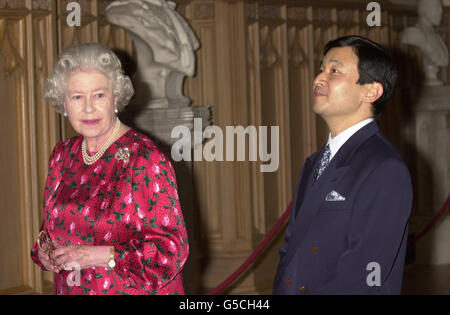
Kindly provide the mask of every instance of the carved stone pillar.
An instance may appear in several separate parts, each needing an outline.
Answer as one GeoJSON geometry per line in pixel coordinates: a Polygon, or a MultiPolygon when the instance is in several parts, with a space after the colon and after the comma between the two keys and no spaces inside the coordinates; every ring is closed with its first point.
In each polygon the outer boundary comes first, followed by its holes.
{"type": "MultiPolygon", "coordinates": [[[[411,219],[411,230],[416,233],[423,228],[440,209],[450,193],[450,100],[448,96],[450,92],[450,86],[430,87],[424,88],[418,99],[415,109],[416,125],[416,146],[417,150],[416,163],[416,169],[412,171],[415,184],[415,202],[416,208],[411,219]]],[[[448,240],[450,236],[450,218],[448,214],[441,218],[434,228],[428,232],[425,237],[416,244],[416,261],[419,263],[450,264],[450,244],[448,240]]]]}

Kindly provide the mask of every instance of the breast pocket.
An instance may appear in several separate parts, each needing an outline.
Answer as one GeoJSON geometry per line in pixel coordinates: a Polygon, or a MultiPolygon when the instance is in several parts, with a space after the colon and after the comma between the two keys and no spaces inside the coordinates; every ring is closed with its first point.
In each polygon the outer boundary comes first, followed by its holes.
{"type": "Polygon", "coordinates": [[[340,212],[348,210],[352,209],[351,208],[351,204],[350,202],[346,200],[347,201],[324,201],[320,207],[318,212],[340,212]]]}

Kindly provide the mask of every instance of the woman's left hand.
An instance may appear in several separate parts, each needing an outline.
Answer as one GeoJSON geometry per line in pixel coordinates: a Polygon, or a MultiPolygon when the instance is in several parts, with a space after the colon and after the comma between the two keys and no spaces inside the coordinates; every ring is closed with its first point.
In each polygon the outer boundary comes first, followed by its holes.
{"type": "Polygon", "coordinates": [[[81,270],[93,267],[108,267],[107,263],[109,259],[110,246],[101,246],[79,245],[71,245],[58,248],[53,251],[50,257],[53,261],[55,266],[57,266],[59,270],[75,270],[73,269],[81,270]]]}

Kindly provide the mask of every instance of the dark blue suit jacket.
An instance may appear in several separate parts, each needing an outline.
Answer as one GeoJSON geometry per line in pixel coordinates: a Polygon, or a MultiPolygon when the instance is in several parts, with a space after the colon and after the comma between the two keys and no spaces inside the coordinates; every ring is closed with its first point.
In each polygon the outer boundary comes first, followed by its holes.
{"type": "Polygon", "coordinates": [[[371,122],[355,133],[339,150],[318,180],[314,183],[314,170],[321,156],[321,151],[312,154],[306,161],[301,173],[285,235],[286,243],[280,250],[280,262],[274,284],[274,294],[400,294],[406,252],[408,223],[412,202],[412,188],[409,171],[398,151],[380,132],[376,122],[371,122]],[[345,201],[326,201],[326,196],[333,190],[345,197],[345,201]]]}

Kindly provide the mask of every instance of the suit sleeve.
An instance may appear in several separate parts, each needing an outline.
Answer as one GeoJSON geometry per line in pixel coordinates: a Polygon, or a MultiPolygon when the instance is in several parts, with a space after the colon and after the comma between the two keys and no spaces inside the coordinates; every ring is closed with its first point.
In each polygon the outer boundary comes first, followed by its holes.
{"type": "Polygon", "coordinates": [[[398,264],[403,265],[407,234],[407,225],[412,203],[412,189],[409,171],[403,162],[393,159],[388,159],[379,165],[364,181],[357,193],[354,201],[347,242],[347,250],[341,253],[334,269],[323,285],[314,294],[326,294],[331,292],[335,294],[375,294],[380,292],[389,277],[399,277],[403,276],[393,267],[398,264]],[[380,272],[378,278],[376,272],[380,272]]]}
{"type": "Polygon", "coordinates": [[[280,259],[278,268],[275,276],[274,283],[274,288],[280,283],[283,272],[285,261],[285,257],[287,252],[288,252],[290,240],[293,233],[295,222],[295,215],[299,189],[302,183],[305,171],[305,165],[302,169],[297,186],[296,193],[293,200],[291,207],[288,224],[284,236],[285,240],[285,244],[281,247],[279,251],[280,259]]]}
{"type": "Polygon", "coordinates": [[[291,207],[291,212],[290,210],[288,225],[284,234],[285,242],[284,246],[280,248],[279,252],[280,256],[280,264],[282,264],[283,260],[284,257],[287,252],[290,238],[291,238],[293,226],[295,222],[295,214],[297,201],[298,197],[298,193],[304,174],[304,170],[305,168],[303,167],[301,172],[297,186],[296,193],[293,200],[291,207]]]}

